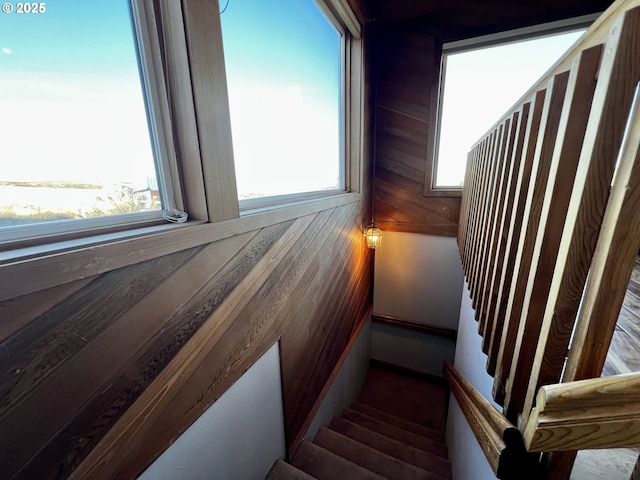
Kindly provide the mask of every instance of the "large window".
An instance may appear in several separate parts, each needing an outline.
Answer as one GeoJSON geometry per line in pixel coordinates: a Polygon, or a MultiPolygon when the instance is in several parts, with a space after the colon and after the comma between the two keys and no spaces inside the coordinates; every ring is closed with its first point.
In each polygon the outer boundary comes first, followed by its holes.
{"type": "Polygon", "coordinates": [[[362,45],[360,24],[345,0],[313,3],[309,0],[219,2],[207,0],[96,0],[89,2],[57,0],[23,13],[8,11],[18,4],[9,2],[0,16],[0,212],[0,269],[3,273],[2,296],[11,298],[253,230],[277,222],[360,201],[362,174],[362,45]],[[184,220],[184,212],[169,215],[174,208],[188,212],[190,221],[179,227],[165,220],[184,220]],[[250,5],[239,16],[229,35],[236,8],[250,5]],[[224,24],[224,52],[221,20],[224,24]]]}
{"type": "Polygon", "coordinates": [[[342,106],[343,34],[323,13],[312,0],[232,0],[221,3],[222,10],[221,18],[230,107],[234,157],[239,200],[343,188],[342,106]]]}
{"type": "Polygon", "coordinates": [[[39,4],[38,9],[19,10],[20,3],[11,12],[8,6],[0,17],[0,154],[2,169],[0,176],[0,235],[3,240],[53,231],[60,232],[83,229],[90,225],[105,225],[160,217],[167,195],[164,183],[158,172],[146,104],[152,102],[143,83],[138,53],[139,31],[133,26],[131,5],[125,0],[94,0],[87,2],[72,0],[56,0],[39,4]]]}
{"type": "Polygon", "coordinates": [[[475,142],[539,79],[582,34],[581,30],[572,32],[483,48],[468,47],[463,51],[455,50],[449,53],[445,50],[443,56],[437,154],[434,187],[442,189],[462,188],[467,153],[475,142]]]}

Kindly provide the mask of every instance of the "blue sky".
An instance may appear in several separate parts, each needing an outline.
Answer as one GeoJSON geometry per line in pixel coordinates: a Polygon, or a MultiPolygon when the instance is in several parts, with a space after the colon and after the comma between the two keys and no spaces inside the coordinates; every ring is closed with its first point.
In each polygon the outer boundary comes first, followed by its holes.
{"type": "Polygon", "coordinates": [[[56,181],[65,180],[107,184],[121,182],[132,182],[146,187],[146,176],[155,175],[139,72],[129,13],[129,3],[125,0],[94,0],[83,2],[68,0],[46,1],[46,12],[37,14],[0,14],[0,129],[3,133],[0,156],[3,166],[2,180],[39,181],[56,181]]]}
{"type": "Polygon", "coordinates": [[[136,59],[131,48],[131,29],[128,12],[128,2],[124,0],[92,0],[88,1],[66,0],[55,0],[46,3],[46,12],[39,14],[21,14],[13,13],[0,15],[0,48],[10,49],[12,54],[0,55],[0,70],[80,72],[137,73],[136,59]]]}
{"type": "MultiPolygon", "coordinates": [[[[91,182],[135,181],[149,173],[152,162],[139,83],[137,60],[132,44],[128,2],[124,0],[57,0],[46,3],[47,11],[42,14],[0,14],[0,127],[6,140],[0,148],[0,156],[7,165],[2,176],[10,180],[84,180],[91,182]],[[39,142],[28,141],[36,134],[39,142]]],[[[338,175],[339,137],[339,36],[311,0],[230,0],[222,19],[229,86],[234,121],[235,157],[240,184],[251,190],[268,185],[271,190],[265,194],[281,193],[293,183],[282,175],[282,171],[300,171],[301,152],[316,144],[308,160],[302,189],[316,189],[309,182],[333,183],[338,175]],[[322,164],[326,158],[331,162],[330,180],[326,178],[322,164]],[[277,177],[266,177],[275,171],[280,173],[277,177]]]]}
{"type": "MultiPolygon", "coordinates": [[[[309,84],[319,88],[335,89],[339,78],[339,58],[326,55],[326,51],[334,51],[337,39],[336,31],[325,19],[311,0],[279,0],[275,1],[259,0],[229,0],[229,4],[221,17],[225,50],[227,71],[231,82],[266,82],[287,85],[309,84]]],[[[221,0],[221,6],[224,7],[225,1],[221,0]]]]}
{"type": "Polygon", "coordinates": [[[330,186],[338,187],[340,152],[340,36],[311,0],[231,0],[221,17],[230,102],[237,181],[240,195],[247,194],[271,195],[316,190],[330,186]]]}

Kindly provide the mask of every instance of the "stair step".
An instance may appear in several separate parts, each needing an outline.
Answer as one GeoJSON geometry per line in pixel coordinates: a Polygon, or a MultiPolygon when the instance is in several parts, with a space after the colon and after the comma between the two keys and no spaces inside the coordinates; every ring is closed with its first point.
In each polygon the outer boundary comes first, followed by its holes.
{"type": "Polygon", "coordinates": [[[345,409],[341,416],[350,422],[355,423],[376,432],[432,454],[444,458],[448,458],[448,452],[445,444],[402,429],[358,411],[350,409],[345,409]]]}
{"type": "Polygon", "coordinates": [[[318,432],[313,442],[318,445],[350,461],[391,480],[441,480],[443,477],[426,471],[416,466],[409,464],[354,440],[332,430],[322,427],[318,432]]]}
{"type": "Polygon", "coordinates": [[[281,460],[277,460],[272,467],[264,480],[315,480],[314,478],[305,472],[281,460]]]}
{"type": "Polygon", "coordinates": [[[320,480],[352,479],[355,480],[384,480],[384,477],[379,475],[353,463],[323,448],[305,440],[301,444],[291,462],[294,466],[320,480]]]}
{"type": "Polygon", "coordinates": [[[417,423],[413,422],[362,403],[354,402],[350,408],[395,426],[402,429],[442,443],[444,443],[445,439],[444,434],[439,431],[417,423]]]}
{"type": "Polygon", "coordinates": [[[451,466],[449,461],[441,457],[426,452],[391,438],[339,417],[334,417],[329,426],[330,429],[335,431],[350,438],[405,462],[441,476],[447,479],[451,479],[451,466]]]}

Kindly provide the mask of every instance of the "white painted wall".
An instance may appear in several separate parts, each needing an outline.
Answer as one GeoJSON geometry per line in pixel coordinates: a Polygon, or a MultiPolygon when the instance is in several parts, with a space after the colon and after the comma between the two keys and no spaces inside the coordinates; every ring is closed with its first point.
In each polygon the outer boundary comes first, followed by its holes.
{"type": "MultiPolygon", "coordinates": [[[[449,406],[446,437],[454,480],[495,480],[495,476],[455,398],[451,395],[449,406]]],[[[481,343],[481,337],[478,333],[478,326],[471,303],[470,294],[466,284],[462,295],[460,311],[460,318],[454,366],[479,392],[501,411],[502,409],[492,399],[492,391],[493,379],[486,371],[486,355],[482,352],[481,343]]]]}
{"type": "MultiPolygon", "coordinates": [[[[459,311],[464,277],[455,238],[398,232],[383,232],[383,245],[376,250],[374,280],[374,313],[393,316],[455,329],[458,325],[459,311]]],[[[455,344],[452,340],[377,324],[372,326],[372,358],[433,375],[442,376],[442,362],[453,362],[455,344]]]]}
{"type": "Polygon", "coordinates": [[[374,313],[390,315],[452,328],[457,328],[462,287],[464,277],[455,238],[398,232],[383,232],[383,244],[375,253],[374,302],[374,313]]]}
{"type": "Polygon", "coordinates": [[[333,417],[339,414],[354,401],[357,399],[367,374],[371,357],[371,322],[370,316],[361,329],[344,362],[335,378],[310,426],[304,436],[305,440],[313,440],[320,427],[328,425],[333,417]]]}
{"type": "Polygon", "coordinates": [[[455,343],[453,339],[408,330],[376,323],[373,327],[372,345],[373,358],[389,363],[436,376],[443,376],[442,370],[443,362],[453,364],[454,359],[455,343]]]}
{"type": "Polygon", "coordinates": [[[140,478],[144,480],[159,480],[250,479],[263,480],[275,460],[286,458],[279,352],[279,345],[275,344],[143,473],[140,478]]]}

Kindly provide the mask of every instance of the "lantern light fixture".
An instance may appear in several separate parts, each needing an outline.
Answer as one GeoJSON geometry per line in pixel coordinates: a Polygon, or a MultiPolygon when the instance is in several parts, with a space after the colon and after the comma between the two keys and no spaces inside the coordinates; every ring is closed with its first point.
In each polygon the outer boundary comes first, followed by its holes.
{"type": "Polygon", "coordinates": [[[382,234],[381,230],[376,226],[375,220],[368,225],[364,224],[364,230],[363,234],[366,238],[368,248],[372,249],[376,249],[380,247],[382,234]]]}

